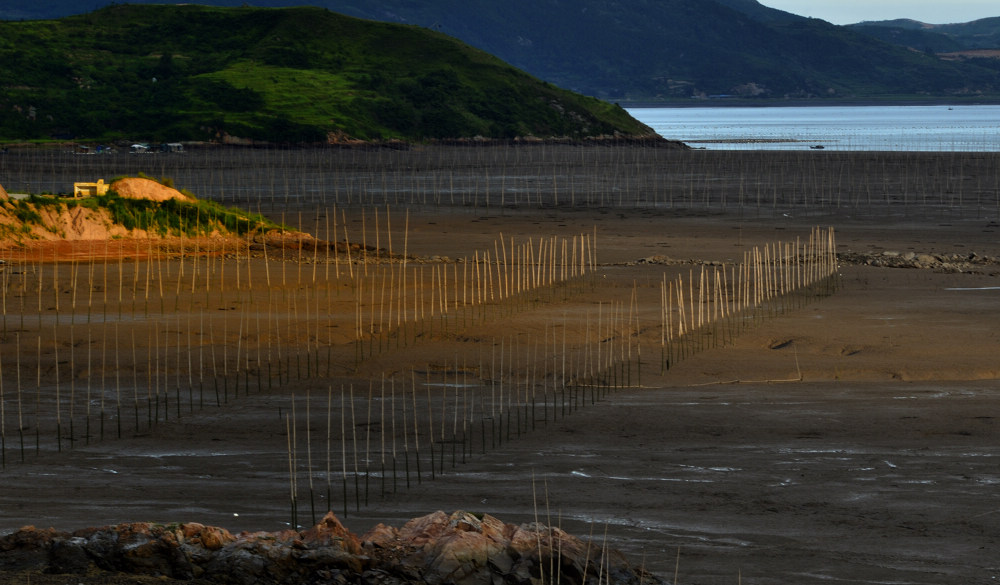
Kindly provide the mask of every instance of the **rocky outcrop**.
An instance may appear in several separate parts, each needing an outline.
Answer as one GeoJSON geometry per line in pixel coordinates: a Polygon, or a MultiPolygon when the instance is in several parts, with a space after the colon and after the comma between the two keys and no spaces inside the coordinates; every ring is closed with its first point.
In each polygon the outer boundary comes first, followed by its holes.
{"type": "Polygon", "coordinates": [[[862,253],[848,252],[838,254],[838,261],[847,264],[856,264],[880,267],[926,269],[949,273],[984,273],[991,274],[1000,272],[1000,258],[986,255],[980,255],[974,252],[960,253],[926,253],[885,251],[873,253],[862,253]]]}
{"type": "Polygon", "coordinates": [[[521,525],[506,524],[493,517],[460,511],[450,514],[439,512],[412,520],[399,529],[380,524],[360,538],[348,531],[332,512],[327,514],[319,524],[305,531],[245,532],[235,536],[224,529],[193,523],[170,525],[135,523],[67,532],[27,527],[0,539],[0,577],[34,571],[57,574],[92,575],[95,571],[154,576],[180,580],[201,579],[221,584],[244,585],[284,585],[315,583],[400,585],[414,583],[437,585],[529,585],[554,582],[576,585],[589,581],[626,585],[657,584],[664,581],[630,565],[621,553],[574,537],[561,530],[534,523],[521,525]]]}
{"type": "MultiPolygon", "coordinates": [[[[971,273],[1000,274],[1000,257],[978,254],[974,252],[964,253],[926,253],[885,251],[872,253],[854,252],[838,253],[837,259],[840,264],[848,264],[895,268],[927,269],[947,273],[971,273]]],[[[655,255],[620,264],[626,266],[643,265],[647,264],[672,266],[688,264],[710,266],[721,266],[726,264],[721,261],[673,258],[662,255],[655,255]]]]}

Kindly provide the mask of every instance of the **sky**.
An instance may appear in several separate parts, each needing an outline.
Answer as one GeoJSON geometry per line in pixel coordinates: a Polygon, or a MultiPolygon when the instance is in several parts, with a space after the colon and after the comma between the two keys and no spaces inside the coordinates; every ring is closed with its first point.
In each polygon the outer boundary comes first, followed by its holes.
{"type": "Polygon", "coordinates": [[[849,24],[869,20],[888,20],[900,18],[907,18],[931,24],[941,24],[967,22],[983,18],[1000,16],[1000,3],[995,0],[759,0],[761,4],[798,15],[823,19],[834,24],[849,24]]]}

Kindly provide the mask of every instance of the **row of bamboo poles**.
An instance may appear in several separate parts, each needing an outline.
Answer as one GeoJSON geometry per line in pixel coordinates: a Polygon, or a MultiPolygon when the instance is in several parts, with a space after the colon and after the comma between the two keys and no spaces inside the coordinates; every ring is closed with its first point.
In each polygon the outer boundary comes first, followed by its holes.
{"type": "MultiPolygon", "coordinates": [[[[301,495],[307,491],[311,522],[315,523],[318,511],[337,509],[344,516],[424,481],[433,480],[475,456],[485,454],[580,409],[600,403],[608,394],[627,385],[615,370],[618,357],[600,341],[569,348],[566,333],[553,329],[541,341],[524,334],[491,340],[488,355],[479,344],[470,362],[467,355],[447,361],[368,381],[367,387],[350,385],[327,389],[325,415],[312,409],[312,396],[292,396],[285,414],[289,468],[289,488],[293,526],[298,526],[301,495]],[[316,450],[321,456],[314,458],[313,444],[325,439],[326,448],[316,450]]],[[[619,336],[619,347],[629,343],[621,322],[610,320],[594,326],[619,336]]]]}
{"type": "Polygon", "coordinates": [[[507,239],[502,236],[494,241],[492,251],[474,252],[472,258],[462,258],[459,262],[408,266],[405,256],[399,264],[377,265],[355,280],[355,333],[359,360],[387,350],[417,342],[418,337],[446,336],[462,329],[503,318],[531,308],[539,303],[569,298],[587,284],[583,278],[593,273],[596,262],[595,238],[588,234],[575,235],[570,238],[552,236],[518,243],[514,237],[507,239]]]}
{"type": "Polygon", "coordinates": [[[51,148],[11,148],[0,161],[0,173],[9,192],[56,193],[84,177],[133,176],[140,172],[169,178],[206,198],[278,214],[293,205],[304,209],[333,205],[392,205],[398,207],[452,208],[478,214],[505,213],[515,207],[667,208],[725,210],[778,216],[785,211],[850,208],[873,217],[905,213],[919,206],[933,206],[952,216],[982,217],[983,211],[1000,211],[1000,154],[993,152],[923,152],[749,151],[675,150],[640,143],[613,148],[572,145],[441,145],[407,149],[248,149],[192,148],[184,154],[147,156],[77,156],[51,148]]]}
{"type": "Polygon", "coordinates": [[[34,451],[40,451],[44,424],[53,414],[56,450],[95,437],[139,433],[210,404],[222,405],[237,395],[287,385],[293,377],[298,380],[349,373],[379,339],[379,350],[414,344],[418,338],[433,336],[435,327],[467,327],[522,310],[543,299],[570,296],[597,261],[592,237],[584,234],[567,238],[553,237],[519,243],[513,237],[496,240],[493,250],[476,251],[469,263],[418,263],[406,254],[407,231],[403,233],[404,254],[394,254],[386,210],[388,250],[380,248],[377,211],[374,249],[362,244],[354,253],[345,227],[343,245],[311,248],[312,257],[298,244],[287,262],[249,254],[250,246],[237,245],[213,255],[200,255],[196,239],[169,260],[156,252],[151,241],[136,241],[112,263],[10,264],[1,271],[2,339],[8,350],[0,358],[0,441],[6,446],[8,413],[15,414],[22,460],[25,450],[24,429],[33,428],[34,451]],[[150,255],[145,262],[126,262],[126,253],[150,255]],[[351,333],[347,333],[351,315],[357,318],[351,333]],[[529,290],[534,293],[530,302],[522,298],[529,290]]]}
{"type": "MultiPolygon", "coordinates": [[[[203,319],[203,312],[196,323],[190,315],[172,322],[155,319],[147,328],[146,351],[139,352],[135,331],[118,322],[95,323],[90,327],[68,323],[69,341],[61,342],[54,327],[50,352],[42,353],[43,336],[38,335],[32,348],[21,347],[19,332],[15,334],[13,363],[0,357],[0,455],[6,467],[8,446],[13,448],[23,462],[28,451],[40,452],[43,435],[55,434],[55,450],[72,449],[76,444],[145,433],[162,424],[188,416],[208,406],[222,406],[242,396],[278,392],[302,385],[301,363],[282,359],[282,345],[251,348],[246,344],[254,335],[239,335],[234,346],[224,339],[213,340],[212,319],[203,319]],[[208,340],[195,341],[193,330],[208,321],[208,340]],[[17,441],[8,443],[9,423],[15,423],[17,441]],[[77,328],[86,330],[86,341],[76,336],[77,328]],[[23,356],[37,350],[33,364],[23,356]],[[85,342],[86,350],[74,349],[85,342]]],[[[616,303],[602,303],[579,319],[548,324],[541,343],[528,335],[515,335],[491,341],[488,359],[483,353],[483,342],[466,343],[463,360],[473,351],[477,352],[475,372],[486,372],[470,379],[469,369],[463,365],[463,388],[487,384],[493,392],[491,416],[502,420],[513,399],[503,385],[530,388],[534,417],[539,384],[542,389],[542,421],[554,420],[580,407],[588,387],[593,401],[602,387],[631,385],[634,311],[616,303]],[[532,382],[507,382],[521,376],[532,382]],[[619,375],[616,363],[628,371],[619,375]]],[[[491,434],[490,445],[502,444],[503,424],[491,434]]],[[[517,436],[528,430],[519,413],[515,429],[517,436]]],[[[311,376],[320,381],[328,378],[314,370],[311,376]]],[[[427,372],[441,370],[436,363],[427,372]]],[[[508,440],[511,421],[506,422],[508,440]]],[[[527,408],[519,397],[516,404],[527,408]]]]}
{"type": "MultiPolygon", "coordinates": [[[[280,392],[356,373],[361,358],[376,358],[432,336],[457,341],[460,334],[492,320],[510,320],[513,332],[521,315],[546,307],[543,320],[524,316],[545,332],[500,338],[499,351],[508,379],[527,379],[514,412],[543,405],[543,421],[580,406],[582,389],[591,388],[591,401],[605,389],[641,385],[642,343],[653,346],[658,328],[663,366],[737,335],[745,325],[806,301],[819,285],[828,286],[836,266],[832,231],[815,231],[805,245],[778,244],[747,253],[744,264],[689,273],[689,282],[663,277],[655,323],[650,317],[650,299],[635,285],[619,300],[620,289],[601,289],[592,277],[597,264],[594,237],[524,239],[498,238],[493,249],[474,253],[470,262],[409,265],[406,256],[376,263],[373,257],[331,258],[331,262],[277,262],[266,257],[154,257],[147,261],[6,266],[2,274],[3,336],[0,357],[0,459],[24,460],[27,452],[70,448],[82,442],[142,433],[211,405],[221,406],[243,395],[280,392]],[[577,308],[554,317],[562,305],[577,308]]],[[[470,338],[451,364],[483,363],[483,341],[470,338]]],[[[492,356],[473,383],[480,387],[496,379],[492,356]]],[[[502,440],[491,432],[489,445],[502,440]]]]}
{"type": "MultiPolygon", "coordinates": [[[[641,385],[643,324],[639,314],[637,287],[633,285],[627,300],[602,304],[585,316],[581,337],[565,318],[558,328],[547,329],[540,344],[529,336],[492,341],[490,356],[479,353],[477,362],[461,361],[400,376],[398,391],[395,376],[376,390],[370,382],[366,397],[352,387],[340,390],[340,451],[329,449],[336,425],[326,420],[326,468],[312,460],[310,437],[321,428],[308,418],[296,420],[294,410],[288,419],[289,491],[293,526],[299,522],[300,494],[307,493],[312,522],[316,522],[316,497],[326,509],[336,509],[345,516],[425,479],[432,479],[477,453],[481,454],[589,405],[596,405],[612,391],[641,385]],[[296,428],[305,427],[307,457],[301,458],[296,428]],[[567,346],[567,336],[592,341],[576,347],[567,346]],[[300,485],[300,475],[306,478],[307,486],[300,485]]],[[[837,290],[834,231],[816,228],[805,242],[775,243],[745,252],[743,263],[701,270],[700,275],[661,280],[661,368],[701,350],[717,347],[749,328],[837,290]],[[688,294],[679,294],[674,303],[673,287],[688,294]]],[[[331,387],[327,404],[336,400],[331,387]]]]}
{"type": "Polygon", "coordinates": [[[660,330],[661,363],[663,370],[687,356],[705,349],[724,346],[745,330],[758,324],[766,317],[773,317],[800,307],[813,297],[829,295],[835,291],[837,266],[835,237],[833,228],[814,228],[806,242],[777,242],[744,252],[742,263],[726,266],[702,267],[696,276],[694,269],[688,272],[686,285],[683,274],[670,279],[664,273],[660,286],[661,323],[660,330]]]}

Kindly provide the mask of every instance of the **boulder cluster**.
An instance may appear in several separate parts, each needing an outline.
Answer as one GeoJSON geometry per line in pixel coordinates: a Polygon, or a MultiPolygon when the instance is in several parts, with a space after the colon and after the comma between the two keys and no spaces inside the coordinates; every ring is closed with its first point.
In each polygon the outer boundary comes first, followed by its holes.
{"type": "Polygon", "coordinates": [[[850,252],[838,254],[838,259],[841,263],[866,265],[878,267],[928,269],[940,272],[953,273],[977,273],[992,274],[1000,272],[1000,258],[986,255],[980,255],[974,252],[949,254],[884,251],[873,253],[858,253],[850,252]]]}
{"type": "MultiPolygon", "coordinates": [[[[1000,257],[978,254],[974,252],[964,253],[927,253],[884,251],[882,252],[850,252],[838,253],[837,259],[840,264],[850,264],[894,268],[927,269],[945,273],[962,273],[1000,275],[1000,257]]],[[[660,255],[655,255],[624,263],[625,266],[649,264],[673,266],[687,264],[711,266],[723,266],[725,262],[688,259],[678,259],[660,255]]]]}
{"type": "Polygon", "coordinates": [[[440,585],[538,585],[545,583],[581,585],[588,581],[625,585],[658,584],[663,580],[640,569],[631,567],[620,552],[569,535],[562,530],[535,523],[520,525],[506,524],[493,517],[460,511],[449,514],[438,512],[411,520],[400,529],[380,524],[360,538],[347,530],[333,513],[328,513],[316,526],[304,531],[246,532],[235,535],[222,528],[193,523],[166,525],[146,523],[130,523],[68,532],[27,527],[0,539],[0,576],[36,571],[54,574],[83,575],[98,571],[237,585],[347,584],[384,585],[421,584],[440,585]]]}

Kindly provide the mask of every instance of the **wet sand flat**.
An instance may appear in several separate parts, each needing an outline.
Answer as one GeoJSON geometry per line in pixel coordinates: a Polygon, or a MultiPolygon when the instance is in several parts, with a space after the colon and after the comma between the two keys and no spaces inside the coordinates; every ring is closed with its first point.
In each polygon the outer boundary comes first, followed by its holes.
{"type": "MultiPolygon", "coordinates": [[[[660,575],[681,582],[828,583],[985,583],[1000,571],[993,550],[1000,535],[995,497],[1000,359],[1000,265],[986,263],[964,272],[841,264],[834,289],[766,314],[718,344],[708,343],[666,367],[660,343],[660,282],[738,263],[756,246],[807,239],[813,226],[834,227],[838,253],[1000,256],[996,154],[679,153],[649,149],[505,149],[493,156],[483,149],[307,154],[355,177],[323,175],[337,206],[315,194],[297,199],[301,182],[267,184],[279,205],[268,211],[328,240],[358,239],[400,252],[404,239],[414,266],[424,266],[424,293],[462,279],[469,264],[451,261],[539,238],[594,238],[598,261],[586,279],[486,308],[427,320],[405,340],[374,334],[368,312],[367,353],[356,344],[358,298],[375,307],[383,290],[353,286],[366,266],[320,255],[177,257],[100,262],[10,263],[4,266],[3,405],[5,467],[0,475],[0,533],[28,524],[68,529],[130,521],[199,522],[239,530],[273,530],[291,523],[288,433],[294,431],[298,524],[330,507],[359,535],[381,521],[396,525],[438,509],[488,512],[507,522],[544,521],[610,543],[660,575]],[[630,351],[627,368],[605,386],[581,385],[569,397],[554,390],[564,368],[583,371],[601,346],[630,351]],[[600,338],[596,319],[627,314],[639,327],[627,336],[624,317],[600,338]],[[370,206],[347,201],[347,193],[376,193],[370,206]]],[[[154,159],[164,173],[188,174],[193,192],[268,168],[296,168],[294,150],[247,169],[243,158],[154,159]]],[[[256,208],[250,189],[235,189],[224,196],[256,208]]],[[[389,265],[370,263],[367,284],[389,265]]]]}

